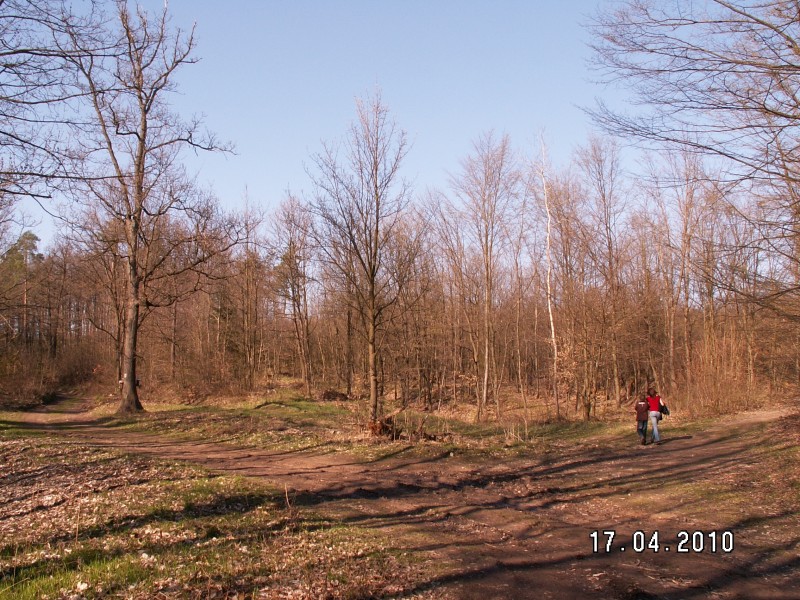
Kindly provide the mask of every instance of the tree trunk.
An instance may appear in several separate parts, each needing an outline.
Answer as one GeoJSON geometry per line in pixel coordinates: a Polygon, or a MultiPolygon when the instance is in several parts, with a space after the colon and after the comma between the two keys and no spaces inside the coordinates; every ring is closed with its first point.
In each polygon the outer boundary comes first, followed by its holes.
{"type": "Polygon", "coordinates": [[[175,383],[177,376],[177,339],[178,331],[177,306],[177,301],[172,307],[172,328],[170,344],[170,380],[175,383]]]}
{"type": "Polygon", "coordinates": [[[354,369],[353,344],[353,335],[352,310],[348,299],[346,315],[346,356],[345,373],[346,393],[348,397],[352,396],[353,373],[354,369]]]}
{"type": "Polygon", "coordinates": [[[552,273],[551,236],[552,222],[552,216],[550,210],[547,181],[542,171],[542,180],[543,192],[546,214],[546,249],[547,267],[546,282],[548,315],[549,319],[553,359],[552,364],[552,386],[553,395],[556,411],[556,418],[560,420],[560,408],[558,390],[558,348],[553,310],[552,273]]]}
{"type": "Polygon", "coordinates": [[[489,387],[490,365],[491,331],[491,316],[490,312],[491,292],[490,286],[485,283],[484,312],[484,347],[483,358],[484,362],[483,369],[481,397],[481,406],[484,410],[488,405],[488,393],[489,387]]]}
{"type": "Polygon", "coordinates": [[[371,420],[374,422],[378,420],[379,409],[377,352],[376,337],[376,325],[377,317],[372,310],[368,325],[368,365],[369,387],[369,398],[371,409],[371,420]]]}
{"type": "Polygon", "coordinates": [[[130,267],[130,279],[131,283],[128,296],[128,305],[126,311],[126,328],[123,346],[122,400],[118,410],[119,413],[131,413],[144,410],[138,397],[137,378],[137,357],[136,353],[139,323],[140,301],[140,283],[138,277],[136,265],[132,263],[130,267]]]}

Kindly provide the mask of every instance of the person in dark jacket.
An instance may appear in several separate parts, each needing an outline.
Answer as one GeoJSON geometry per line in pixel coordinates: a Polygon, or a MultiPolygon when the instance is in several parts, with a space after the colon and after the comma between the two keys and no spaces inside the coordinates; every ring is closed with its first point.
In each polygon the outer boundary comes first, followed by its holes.
{"type": "Polygon", "coordinates": [[[635,405],[635,409],[637,424],[637,434],[639,437],[641,445],[646,445],[647,425],[649,417],[649,405],[646,396],[641,396],[635,405]]]}
{"type": "Polygon", "coordinates": [[[661,444],[658,428],[658,422],[661,417],[661,409],[664,404],[654,388],[650,387],[647,392],[648,413],[652,427],[652,441],[656,444],[661,444]]]}

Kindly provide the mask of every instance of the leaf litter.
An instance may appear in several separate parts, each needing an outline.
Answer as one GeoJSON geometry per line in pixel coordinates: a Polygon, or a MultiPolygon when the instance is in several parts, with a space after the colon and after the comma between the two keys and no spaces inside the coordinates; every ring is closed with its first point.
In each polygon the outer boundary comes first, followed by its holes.
{"type": "Polygon", "coordinates": [[[435,590],[424,591],[424,567],[397,553],[374,532],[343,525],[287,505],[283,493],[254,480],[210,474],[190,465],[41,437],[7,438],[0,434],[0,598],[84,599],[93,598],[289,598],[440,597],[435,590]]]}

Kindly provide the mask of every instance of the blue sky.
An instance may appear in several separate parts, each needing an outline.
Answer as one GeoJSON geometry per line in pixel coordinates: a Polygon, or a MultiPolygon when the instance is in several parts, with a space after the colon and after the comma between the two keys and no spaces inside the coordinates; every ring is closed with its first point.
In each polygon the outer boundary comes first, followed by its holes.
{"type": "Polygon", "coordinates": [[[591,126],[576,104],[589,105],[604,89],[592,84],[586,61],[588,36],[582,25],[598,6],[597,1],[404,1],[240,0],[231,2],[170,0],[175,25],[188,26],[196,22],[198,64],[185,67],[179,78],[182,95],[174,99],[175,107],[185,114],[203,113],[208,127],[236,146],[236,156],[205,155],[193,162],[201,181],[211,186],[226,204],[239,203],[247,192],[250,202],[270,208],[280,202],[288,189],[300,194],[310,188],[304,167],[323,142],[342,138],[355,114],[355,100],[379,88],[398,125],[406,131],[412,144],[403,172],[420,193],[428,187],[446,186],[448,174],[458,170],[459,160],[470,152],[472,141],[488,129],[509,134],[518,148],[534,150],[543,131],[554,163],[565,163],[575,145],[583,143],[591,126]]]}
{"type": "MultiPolygon", "coordinates": [[[[200,183],[212,188],[227,208],[241,207],[246,193],[250,203],[271,210],[285,197],[287,190],[299,194],[311,192],[305,168],[324,142],[342,138],[355,115],[355,99],[371,95],[378,87],[397,124],[407,132],[411,147],[402,172],[419,194],[432,187],[445,188],[450,174],[458,171],[460,159],[470,153],[472,143],[482,132],[508,133],[517,148],[530,154],[538,152],[540,134],[544,135],[552,163],[564,166],[576,145],[585,142],[592,125],[577,105],[589,105],[608,92],[591,82],[593,76],[587,65],[589,35],[583,26],[596,9],[611,0],[507,0],[503,1],[441,0],[231,0],[168,0],[174,26],[188,28],[195,22],[198,64],[185,66],[178,76],[180,94],[172,96],[173,107],[185,117],[202,113],[207,127],[235,145],[236,155],[206,154],[186,157],[190,170],[197,172],[200,183]]],[[[144,8],[160,10],[164,0],[141,0],[144,8]]]]}

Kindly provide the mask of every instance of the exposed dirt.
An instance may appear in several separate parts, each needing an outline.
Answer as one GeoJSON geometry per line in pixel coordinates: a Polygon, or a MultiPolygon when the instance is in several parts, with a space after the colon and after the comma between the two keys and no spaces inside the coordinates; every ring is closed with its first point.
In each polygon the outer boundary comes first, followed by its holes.
{"type": "Polygon", "coordinates": [[[670,437],[669,424],[663,428],[663,445],[638,447],[632,423],[630,448],[614,449],[590,442],[525,459],[470,461],[445,453],[425,461],[400,455],[367,464],[342,454],[311,452],[272,452],[254,448],[237,448],[202,440],[188,442],[117,430],[86,418],[79,406],[49,406],[45,413],[24,413],[27,426],[59,435],[79,438],[81,442],[194,463],[216,472],[263,478],[286,490],[297,506],[309,506],[328,515],[385,531],[398,547],[429,558],[431,576],[423,587],[438,589],[455,598],[565,598],[588,597],[627,599],[746,598],[800,598],[797,577],[800,573],[800,522],[797,479],[787,487],[784,472],[779,494],[772,498],[765,469],[771,457],[758,455],[759,444],[786,436],[786,445],[797,444],[797,434],[780,421],[777,411],[752,412],[732,417],[699,434],[670,437]],[[659,533],[660,550],[633,551],[642,538],[636,531],[645,532],[644,541],[659,533]],[[751,502],[741,502],[742,493],[727,502],[724,489],[752,487],[751,502]],[[677,551],[682,530],[688,532],[685,554],[677,551]],[[722,532],[733,532],[733,552],[722,552],[731,535],[722,532]],[[616,534],[609,551],[606,547],[608,529],[616,534]],[[597,531],[598,551],[594,551],[591,533],[597,531]]]}

